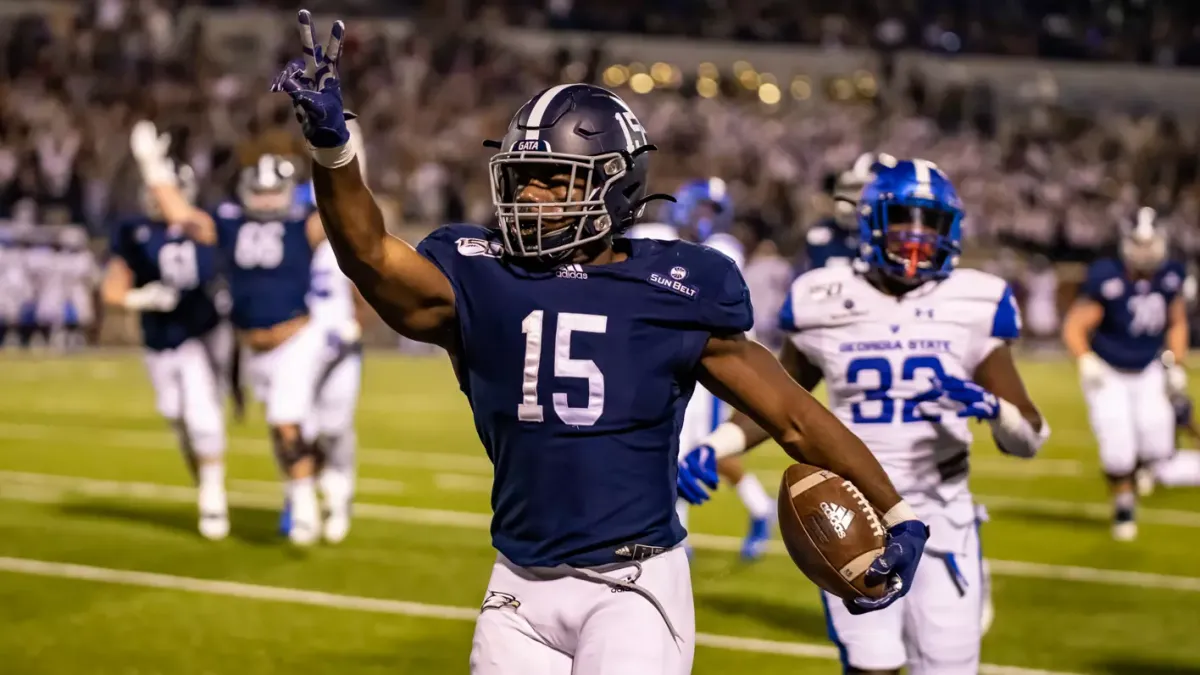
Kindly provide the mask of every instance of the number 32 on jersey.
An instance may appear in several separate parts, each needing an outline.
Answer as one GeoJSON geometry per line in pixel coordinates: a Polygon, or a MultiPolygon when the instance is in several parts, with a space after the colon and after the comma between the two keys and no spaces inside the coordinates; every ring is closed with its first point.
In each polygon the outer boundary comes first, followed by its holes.
{"type": "MultiPolygon", "coordinates": [[[[570,355],[572,334],[576,332],[603,334],[607,332],[607,316],[599,315],[562,312],[557,314],[557,327],[554,335],[553,374],[555,378],[575,378],[588,380],[587,407],[570,407],[566,393],[556,391],[551,397],[554,412],[563,423],[574,426],[593,426],[603,413],[605,394],[605,379],[595,362],[589,359],[574,359],[570,355]]],[[[520,421],[541,423],[545,421],[543,407],[539,402],[538,384],[541,373],[542,350],[545,328],[545,310],[533,310],[522,322],[522,331],[525,336],[525,349],[521,401],[516,412],[520,421]]]]}

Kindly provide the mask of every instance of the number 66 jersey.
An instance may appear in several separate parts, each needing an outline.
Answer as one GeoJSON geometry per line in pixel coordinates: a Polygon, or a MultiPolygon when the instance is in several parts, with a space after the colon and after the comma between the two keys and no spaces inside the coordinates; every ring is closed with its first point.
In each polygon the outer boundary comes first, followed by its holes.
{"type": "Polygon", "coordinates": [[[571,264],[535,269],[505,260],[497,231],[456,224],[441,228],[422,241],[417,250],[439,267],[454,287],[458,329],[452,356],[461,388],[470,402],[478,434],[494,466],[492,535],[494,547],[516,565],[588,567],[638,558],[640,553],[675,546],[686,536],[675,512],[678,445],[683,414],[696,382],[697,364],[710,335],[743,333],[752,326],[752,309],[743,279],[732,261],[715,251],[688,242],[619,239],[614,246],[629,258],[604,266],[571,264]]]}
{"type": "Polygon", "coordinates": [[[812,270],[795,280],[779,319],[796,348],[824,374],[831,409],[875,454],[902,495],[917,507],[928,498],[945,504],[966,496],[968,452],[972,437],[967,420],[934,401],[918,402],[920,395],[931,390],[931,378],[945,375],[971,380],[976,367],[996,348],[1019,335],[1019,314],[1010,288],[1002,279],[976,270],[956,269],[941,281],[930,281],[900,297],[884,294],[849,266],[812,270]]]}

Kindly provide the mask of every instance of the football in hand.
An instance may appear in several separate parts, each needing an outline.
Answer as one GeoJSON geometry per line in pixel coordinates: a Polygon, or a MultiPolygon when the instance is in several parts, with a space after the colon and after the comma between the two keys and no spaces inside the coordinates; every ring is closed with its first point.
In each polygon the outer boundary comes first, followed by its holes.
{"type": "Polygon", "coordinates": [[[859,490],[850,482],[831,472],[803,464],[794,464],[784,471],[779,497],[779,523],[783,541],[792,559],[802,572],[821,588],[843,599],[862,597],[879,598],[886,592],[886,584],[869,587],[865,584],[864,574],[873,561],[885,550],[885,533],[878,515],[859,490]]]}

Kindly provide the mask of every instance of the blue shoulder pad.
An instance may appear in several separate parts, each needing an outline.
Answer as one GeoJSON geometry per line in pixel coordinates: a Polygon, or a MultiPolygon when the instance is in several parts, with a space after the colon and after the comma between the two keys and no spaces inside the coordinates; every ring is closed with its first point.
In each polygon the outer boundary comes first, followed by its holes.
{"type": "Polygon", "coordinates": [[[1108,299],[1103,295],[1103,286],[1105,282],[1122,276],[1122,267],[1116,259],[1106,258],[1095,261],[1089,267],[1084,282],[1081,287],[1080,294],[1098,302],[1104,302],[1108,299]]]}
{"type": "Polygon", "coordinates": [[[998,302],[996,312],[994,316],[991,332],[991,337],[1007,340],[1014,340],[1020,337],[1021,322],[1018,308],[1011,285],[1006,284],[1002,295],[998,302]]]}

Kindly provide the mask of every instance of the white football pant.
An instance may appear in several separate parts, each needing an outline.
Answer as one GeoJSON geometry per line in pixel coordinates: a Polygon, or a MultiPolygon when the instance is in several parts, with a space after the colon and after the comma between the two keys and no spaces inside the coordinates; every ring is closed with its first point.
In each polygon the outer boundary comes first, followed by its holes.
{"type": "Polygon", "coordinates": [[[1102,467],[1109,476],[1120,477],[1132,475],[1139,461],[1150,463],[1169,458],[1174,448],[1174,413],[1167,394],[1163,367],[1156,360],[1140,372],[1125,372],[1111,369],[1099,385],[1084,392],[1092,428],[1097,441],[1102,467]]]}
{"type": "Polygon", "coordinates": [[[172,422],[181,422],[190,442],[192,451],[201,459],[215,459],[221,457],[225,448],[225,427],[222,390],[208,340],[219,338],[215,330],[202,338],[189,339],[174,349],[145,352],[144,359],[155,393],[155,406],[160,415],[172,422]]]}
{"type": "Polygon", "coordinates": [[[839,649],[843,665],[862,670],[897,670],[907,665],[909,675],[964,675],[978,672],[982,631],[981,619],[985,594],[978,526],[972,517],[967,523],[966,511],[957,504],[945,510],[944,516],[921,514],[930,527],[931,537],[909,593],[887,608],[859,616],[851,615],[838,597],[822,592],[831,639],[839,649]]]}
{"type": "Polygon", "coordinates": [[[243,353],[244,378],[258,401],[264,404],[266,421],[272,427],[293,424],[302,424],[309,416],[313,408],[316,386],[326,360],[324,356],[325,332],[314,322],[310,321],[284,343],[270,350],[261,352],[246,349],[243,353]]]}
{"type": "Polygon", "coordinates": [[[559,568],[520,568],[498,555],[474,634],[470,663],[471,675],[686,675],[691,672],[695,645],[695,623],[689,565],[683,547],[678,547],[641,562],[639,571],[633,563],[603,572],[603,576],[616,580],[628,580],[652,594],[662,606],[662,613],[650,600],[637,592],[614,587],[596,579],[580,578],[580,570],[570,571],[559,568]],[[672,636],[664,612],[676,634],[672,636]]]}

